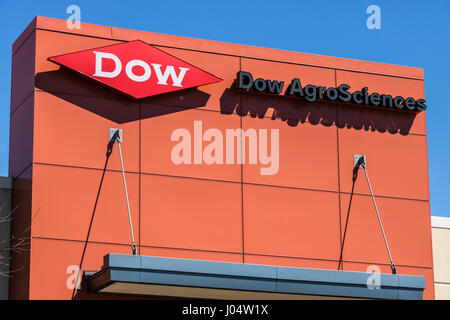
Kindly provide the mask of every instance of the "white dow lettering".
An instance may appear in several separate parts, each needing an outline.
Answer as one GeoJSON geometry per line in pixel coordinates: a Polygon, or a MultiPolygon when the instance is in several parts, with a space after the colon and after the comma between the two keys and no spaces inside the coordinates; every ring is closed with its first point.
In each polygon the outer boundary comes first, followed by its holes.
{"type": "MultiPolygon", "coordinates": [[[[95,57],[95,72],[92,76],[107,78],[116,78],[122,71],[122,61],[115,55],[111,53],[94,51],[95,57]],[[111,71],[104,71],[104,62],[105,58],[114,61],[114,69],[111,71]]],[[[183,87],[183,81],[189,68],[182,67],[178,67],[179,71],[177,72],[174,66],[168,65],[164,67],[160,64],[154,63],[150,63],[154,70],[157,78],[157,84],[164,85],[168,85],[168,81],[170,77],[172,83],[171,85],[175,87],[183,87]]],[[[126,62],[125,68],[126,74],[129,79],[136,82],[143,82],[149,80],[152,74],[150,66],[147,62],[137,59],[126,62]],[[141,67],[144,71],[144,75],[137,75],[132,68],[137,66],[141,67]]]]}

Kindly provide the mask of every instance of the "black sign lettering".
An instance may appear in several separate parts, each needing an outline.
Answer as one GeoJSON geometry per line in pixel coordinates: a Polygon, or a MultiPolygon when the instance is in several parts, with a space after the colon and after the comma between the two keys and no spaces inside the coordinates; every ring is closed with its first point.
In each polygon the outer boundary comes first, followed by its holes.
{"type": "Polygon", "coordinates": [[[238,80],[238,88],[244,90],[246,90],[252,87],[253,83],[253,79],[252,75],[248,72],[243,71],[239,71],[237,76],[238,80]]]}
{"type": "Polygon", "coordinates": [[[267,89],[269,93],[272,93],[281,94],[283,89],[284,83],[284,81],[279,82],[277,81],[266,80],[267,84],[267,89]]]}
{"type": "Polygon", "coordinates": [[[296,78],[292,80],[288,90],[286,94],[290,95],[294,95],[303,96],[303,92],[301,84],[300,79],[296,78]]]}
{"type": "MultiPolygon", "coordinates": [[[[342,84],[337,87],[330,87],[318,86],[311,84],[302,87],[300,78],[294,78],[286,90],[284,94],[288,96],[294,96],[301,97],[309,102],[325,99],[334,101],[351,102],[358,104],[376,106],[387,108],[393,108],[401,110],[413,111],[418,112],[426,110],[426,104],[424,99],[420,99],[416,100],[411,97],[403,98],[401,95],[394,98],[390,95],[384,94],[380,94],[376,92],[370,92],[368,87],[364,87],[359,91],[350,92],[351,87],[347,84],[342,84]]],[[[280,81],[268,79],[258,78],[254,80],[251,72],[239,71],[237,75],[236,84],[237,88],[246,91],[250,89],[254,91],[279,95],[283,93],[284,81],[280,81]]]]}

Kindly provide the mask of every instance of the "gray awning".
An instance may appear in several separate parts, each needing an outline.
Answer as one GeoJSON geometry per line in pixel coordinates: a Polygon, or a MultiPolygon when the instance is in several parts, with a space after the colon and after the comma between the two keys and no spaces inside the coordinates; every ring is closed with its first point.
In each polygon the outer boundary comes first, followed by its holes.
{"type": "Polygon", "coordinates": [[[101,270],[85,278],[90,292],[101,293],[198,298],[229,299],[309,299],[340,298],[399,299],[422,299],[425,286],[425,277],[419,276],[384,274],[380,274],[380,288],[369,288],[367,282],[372,273],[298,268],[210,261],[144,256],[139,256],[115,254],[104,255],[104,264],[101,270]]]}

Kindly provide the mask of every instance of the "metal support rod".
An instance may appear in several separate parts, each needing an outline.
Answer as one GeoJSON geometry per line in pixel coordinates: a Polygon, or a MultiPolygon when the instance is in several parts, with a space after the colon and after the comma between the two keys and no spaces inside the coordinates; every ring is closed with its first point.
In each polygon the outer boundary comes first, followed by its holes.
{"type": "Polygon", "coordinates": [[[392,273],[396,274],[397,271],[392,259],[388,244],[385,234],[380,217],[376,203],[374,196],[369,179],[366,168],[366,164],[365,162],[361,164],[361,166],[364,170],[365,174],[368,184],[371,195],[376,212],[378,220],[382,233],[385,244],[390,261],[391,265],[392,273]]]}
{"type": "Polygon", "coordinates": [[[128,212],[129,222],[131,235],[132,243],[132,251],[133,255],[136,255],[136,247],[134,238],[134,234],[132,225],[132,221],[131,216],[129,203],[125,175],[123,162],[121,148],[121,141],[117,141],[118,143],[119,152],[121,165],[122,171],[123,180],[125,192],[127,208],[128,212]]]}

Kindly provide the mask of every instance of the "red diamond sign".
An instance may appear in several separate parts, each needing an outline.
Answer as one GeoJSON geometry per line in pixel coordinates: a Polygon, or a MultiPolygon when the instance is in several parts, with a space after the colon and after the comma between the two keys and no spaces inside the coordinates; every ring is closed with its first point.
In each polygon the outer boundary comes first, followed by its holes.
{"type": "Polygon", "coordinates": [[[151,96],[195,87],[221,81],[223,80],[159,49],[140,40],[128,42],[51,57],[48,60],[85,76],[111,88],[121,92],[135,99],[140,99],[151,96]]]}

